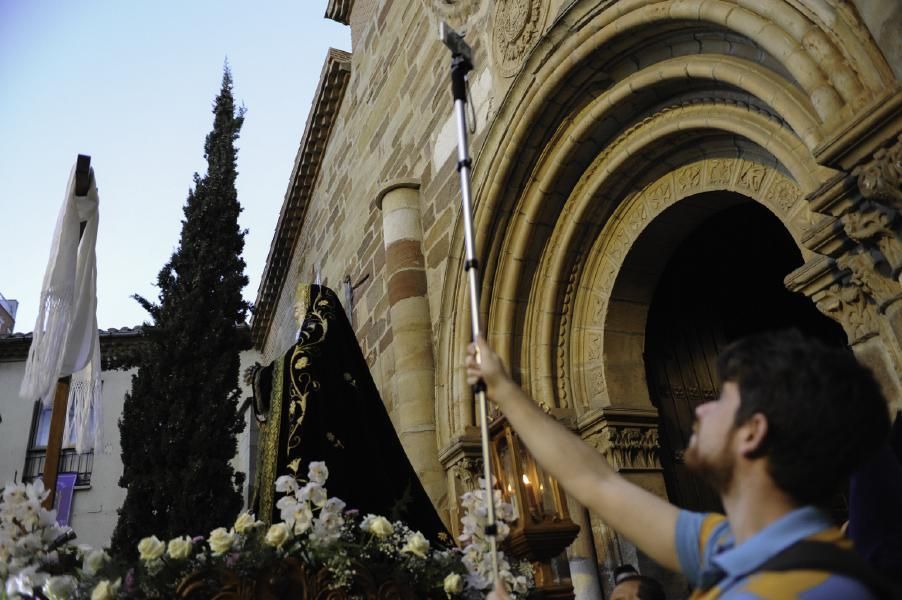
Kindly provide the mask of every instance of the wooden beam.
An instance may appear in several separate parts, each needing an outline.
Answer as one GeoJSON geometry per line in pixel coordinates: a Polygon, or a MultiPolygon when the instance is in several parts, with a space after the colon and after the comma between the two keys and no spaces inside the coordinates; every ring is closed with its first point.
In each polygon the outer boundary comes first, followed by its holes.
{"type": "Polygon", "coordinates": [[[44,488],[50,492],[44,502],[44,507],[49,510],[54,507],[56,485],[63,440],[63,431],[68,410],[68,399],[71,375],[58,379],[53,403],[50,427],[43,471],[44,488]]]}

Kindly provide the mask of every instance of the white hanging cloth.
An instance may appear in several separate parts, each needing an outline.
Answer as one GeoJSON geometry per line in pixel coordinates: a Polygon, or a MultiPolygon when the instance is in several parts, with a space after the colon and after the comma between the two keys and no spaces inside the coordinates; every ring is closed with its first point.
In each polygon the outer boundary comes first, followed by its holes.
{"type": "Polygon", "coordinates": [[[85,196],[75,196],[75,169],[73,165],[63,204],[58,218],[43,282],[38,313],[19,396],[31,401],[42,397],[45,407],[52,401],[56,381],[62,377],[72,374],[65,439],[74,434],[77,453],[89,450],[100,444],[101,395],[99,341],[96,317],[96,249],[99,199],[92,168],[89,189],[85,196]],[[80,236],[80,225],[83,221],[86,226],[80,236]]]}

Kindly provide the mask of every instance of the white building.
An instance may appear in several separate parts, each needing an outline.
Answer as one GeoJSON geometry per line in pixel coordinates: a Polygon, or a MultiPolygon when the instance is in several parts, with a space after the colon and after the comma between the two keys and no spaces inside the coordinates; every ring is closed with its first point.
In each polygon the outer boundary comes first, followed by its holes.
{"type": "MultiPolygon", "coordinates": [[[[142,342],[141,328],[100,330],[101,355],[102,359],[103,439],[101,446],[85,454],[77,454],[71,444],[64,443],[59,472],[74,474],[75,484],[71,509],[67,515],[69,524],[77,534],[77,543],[84,543],[96,548],[107,546],[118,519],[117,511],[125,497],[125,489],[119,487],[118,481],[122,473],[121,452],[118,422],[122,411],[125,395],[131,389],[131,380],[137,369],[123,370],[111,368],[119,357],[142,342]]],[[[50,420],[50,410],[41,408],[40,401],[30,402],[22,400],[18,395],[32,334],[0,335],[0,458],[0,483],[29,481],[42,475],[50,420]]],[[[252,484],[252,466],[256,456],[255,437],[251,435],[253,417],[249,410],[245,415],[248,426],[239,438],[234,468],[248,474],[244,496],[247,500],[247,486],[252,484]]],[[[241,357],[242,371],[260,356],[254,351],[245,351],[241,357]]],[[[251,393],[243,388],[244,397],[251,393]]]]}

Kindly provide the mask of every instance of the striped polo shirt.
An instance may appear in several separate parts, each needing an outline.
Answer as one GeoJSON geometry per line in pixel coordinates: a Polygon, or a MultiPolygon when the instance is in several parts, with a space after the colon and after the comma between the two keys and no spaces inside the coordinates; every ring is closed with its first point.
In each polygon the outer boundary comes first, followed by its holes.
{"type": "Polygon", "coordinates": [[[797,509],[785,515],[737,546],[727,520],[723,515],[680,511],[676,528],[676,549],[682,571],[695,589],[691,600],[714,600],[796,599],[807,600],[833,599],[858,600],[875,600],[875,596],[861,583],[848,577],[815,570],[796,570],[757,573],[756,569],[768,559],[802,539],[834,543],[847,549],[852,546],[831,523],[828,517],[818,509],[809,506],[797,509]]]}

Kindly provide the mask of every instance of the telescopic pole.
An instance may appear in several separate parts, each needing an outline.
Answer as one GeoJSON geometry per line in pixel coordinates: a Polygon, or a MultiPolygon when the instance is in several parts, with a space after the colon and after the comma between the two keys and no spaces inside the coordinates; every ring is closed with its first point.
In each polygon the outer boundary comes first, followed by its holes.
{"type": "MultiPolygon", "coordinates": [[[[464,267],[467,274],[471,315],[472,338],[474,342],[481,331],[479,312],[480,305],[479,290],[479,273],[474,241],[470,182],[471,160],[469,156],[466,114],[467,93],[466,76],[473,69],[472,51],[460,35],[453,31],[446,23],[442,22],[439,29],[440,37],[452,52],[451,72],[452,90],[458,137],[458,160],[457,167],[460,179],[466,256],[464,267]]],[[[477,401],[478,418],[480,423],[481,444],[487,513],[485,531],[490,546],[494,582],[499,579],[497,548],[497,527],[495,514],[493,480],[489,446],[489,433],[485,383],[481,380],[471,387],[477,401]]]]}

